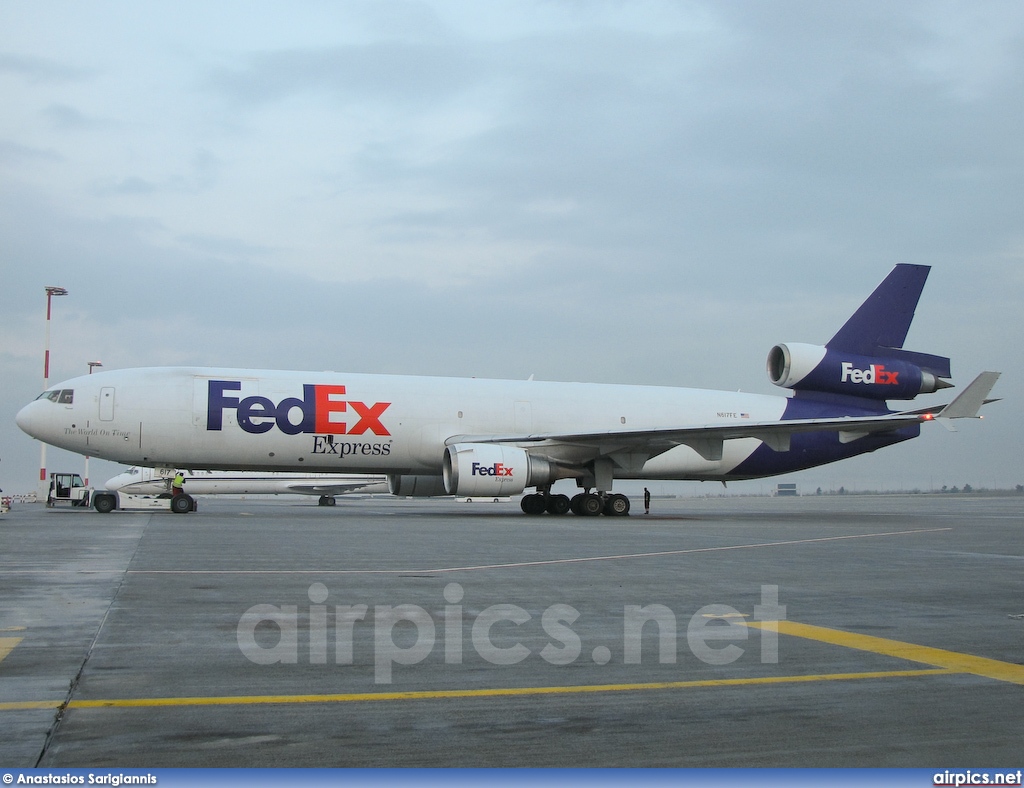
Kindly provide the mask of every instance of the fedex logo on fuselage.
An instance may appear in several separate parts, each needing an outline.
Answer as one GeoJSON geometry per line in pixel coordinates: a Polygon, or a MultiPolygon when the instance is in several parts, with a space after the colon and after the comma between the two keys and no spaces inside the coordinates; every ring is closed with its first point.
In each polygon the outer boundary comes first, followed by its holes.
{"type": "Polygon", "coordinates": [[[871,364],[867,370],[856,369],[851,362],[841,362],[841,382],[849,382],[857,384],[899,385],[898,380],[899,371],[887,371],[883,364],[871,364]]]}
{"type": "Polygon", "coordinates": [[[267,397],[257,395],[240,398],[229,393],[241,391],[241,381],[209,380],[208,385],[207,430],[220,431],[223,427],[224,410],[235,410],[238,427],[249,434],[263,434],[276,427],[289,436],[304,433],[327,435],[359,435],[369,433],[380,436],[390,436],[389,432],[379,419],[391,403],[379,402],[369,405],[358,401],[343,399],[347,388],[343,385],[304,384],[302,398],[287,397],[276,403],[267,397]],[[352,412],[358,419],[350,428],[348,420],[342,421],[338,416],[352,412]]]}
{"type": "Polygon", "coordinates": [[[513,477],[513,468],[502,463],[495,463],[492,465],[483,465],[477,462],[473,462],[471,468],[471,475],[476,476],[486,476],[509,477],[513,477]]]}

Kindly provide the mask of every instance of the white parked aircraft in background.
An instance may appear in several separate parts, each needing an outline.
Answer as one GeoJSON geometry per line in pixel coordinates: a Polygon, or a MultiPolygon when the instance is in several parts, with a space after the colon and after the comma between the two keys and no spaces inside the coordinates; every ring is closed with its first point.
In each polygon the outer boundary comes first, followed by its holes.
{"type": "Polygon", "coordinates": [[[59,383],[17,413],[17,424],[32,437],[68,450],[125,464],[200,469],[387,474],[392,493],[404,495],[510,496],[535,488],[521,500],[526,513],[627,514],[630,501],[612,491],[614,479],[691,480],[740,480],[790,473],[865,453],[919,436],[921,422],[976,417],[999,373],[983,372],[950,405],[892,411],[887,400],[907,400],[951,386],[950,359],[902,349],[929,270],[928,266],[898,265],[826,345],[778,344],[768,353],[767,370],[772,383],[794,392],[788,397],[669,387],[190,367],[109,370],[59,383]],[[583,491],[573,498],[550,493],[553,482],[573,478],[583,491]]]}
{"type": "MultiPolygon", "coordinates": [[[[389,492],[386,475],[376,475],[271,473],[238,471],[232,472],[199,470],[195,471],[183,471],[185,492],[191,495],[239,494],[298,494],[319,496],[319,504],[325,506],[335,505],[335,496],[350,494],[372,494],[389,492]]],[[[133,467],[107,481],[105,486],[106,490],[135,495],[157,495],[170,493],[174,470],[133,467]]]]}

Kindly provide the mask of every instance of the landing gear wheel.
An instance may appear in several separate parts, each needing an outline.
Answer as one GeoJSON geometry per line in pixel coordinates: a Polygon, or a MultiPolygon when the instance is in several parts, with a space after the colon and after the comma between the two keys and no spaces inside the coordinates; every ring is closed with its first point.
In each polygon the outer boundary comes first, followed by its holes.
{"type": "Polygon", "coordinates": [[[536,515],[543,514],[546,509],[546,504],[545,497],[541,494],[527,494],[521,500],[521,508],[524,513],[530,515],[536,515]]]}
{"type": "Polygon", "coordinates": [[[184,494],[176,496],[171,499],[170,507],[172,512],[178,514],[182,514],[190,512],[193,507],[193,499],[189,496],[184,494]]]}
{"type": "Polygon", "coordinates": [[[550,495],[547,500],[546,510],[549,514],[556,515],[563,515],[569,512],[571,503],[568,496],[560,494],[550,495]]]}
{"type": "Polygon", "coordinates": [[[625,495],[619,494],[611,494],[606,500],[603,513],[607,516],[628,516],[630,508],[630,501],[625,495]]]}
{"type": "Polygon", "coordinates": [[[604,504],[601,496],[593,493],[582,493],[575,496],[571,502],[571,508],[574,514],[585,516],[595,516],[601,514],[604,504]]]}
{"type": "Polygon", "coordinates": [[[321,495],[318,500],[318,506],[332,506],[336,505],[336,501],[334,497],[326,495],[321,495]]]}

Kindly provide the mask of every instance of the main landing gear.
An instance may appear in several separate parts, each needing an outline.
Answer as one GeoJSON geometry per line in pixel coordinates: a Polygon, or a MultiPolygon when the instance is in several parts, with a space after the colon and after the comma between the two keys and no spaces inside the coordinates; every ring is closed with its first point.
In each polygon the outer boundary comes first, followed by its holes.
{"type": "Polygon", "coordinates": [[[561,515],[571,512],[581,516],[596,516],[602,514],[609,516],[628,516],[630,508],[630,502],[627,496],[621,494],[584,492],[570,499],[567,495],[539,492],[522,496],[521,507],[523,512],[530,515],[550,514],[561,515]]]}
{"type": "Polygon", "coordinates": [[[318,500],[318,506],[336,506],[336,500],[334,496],[325,495],[321,495],[318,500]]]}

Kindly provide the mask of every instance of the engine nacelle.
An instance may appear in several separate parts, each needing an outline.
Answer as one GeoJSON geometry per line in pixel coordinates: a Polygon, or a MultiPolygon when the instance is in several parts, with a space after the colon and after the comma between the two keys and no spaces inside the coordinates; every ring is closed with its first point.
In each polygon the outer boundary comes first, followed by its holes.
{"type": "Polygon", "coordinates": [[[450,494],[462,496],[507,496],[519,494],[527,487],[554,482],[554,470],[545,459],[532,456],[520,448],[489,444],[456,444],[446,448],[443,467],[445,489],[450,494]]]}
{"type": "Polygon", "coordinates": [[[445,488],[443,476],[437,475],[404,475],[392,474],[387,476],[389,492],[393,495],[407,497],[426,497],[443,496],[448,494],[445,488]]]}
{"type": "Polygon", "coordinates": [[[767,363],[768,376],[774,385],[795,390],[833,393],[882,400],[909,400],[922,393],[930,393],[952,385],[940,377],[907,361],[893,358],[863,356],[801,343],[775,345],[768,354],[767,363]]]}

